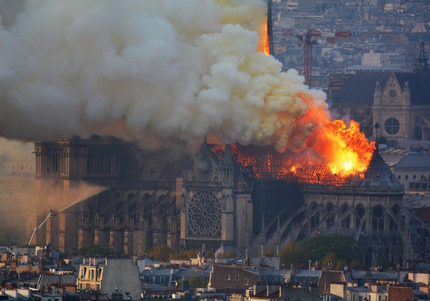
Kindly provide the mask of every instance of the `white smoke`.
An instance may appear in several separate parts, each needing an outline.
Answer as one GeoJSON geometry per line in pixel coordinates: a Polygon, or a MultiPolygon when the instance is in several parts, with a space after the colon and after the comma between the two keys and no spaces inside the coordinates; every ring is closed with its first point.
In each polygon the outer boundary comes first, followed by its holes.
{"type": "Polygon", "coordinates": [[[326,109],[323,92],[308,89],[303,83],[303,79],[294,69],[281,74],[281,62],[256,51],[259,39],[257,31],[263,25],[266,14],[265,3],[258,0],[33,0],[26,1],[14,24],[0,29],[0,136],[25,140],[50,139],[75,135],[86,137],[94,134],[111,135],[130,140],[139,140],[143,137],[174,138],[189,141],[203,138],[209,133],[214,134],[227,143],[275,144],[280,149],[300,146],[320,121],[304,121],[299,119],[310,109],[326,109]],[[304,93],[311,102],[304,101],[304,93]]]}

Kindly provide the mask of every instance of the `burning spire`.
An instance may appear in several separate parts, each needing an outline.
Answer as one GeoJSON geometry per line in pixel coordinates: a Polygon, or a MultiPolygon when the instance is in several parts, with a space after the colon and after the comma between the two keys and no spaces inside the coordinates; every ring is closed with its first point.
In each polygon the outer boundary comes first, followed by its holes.
{"type": "Polygon", "coordinates": [[[260,27],[260,34],[259,32],[260,37],[258,49],[259,52],[263,52],[267,55],[271,55],[272,53],[273,48],[272,29],[273,25],[272,24],[272,0],[268,0],[267,5],[267,15],[265,19],[265,20],[260,27]]]}

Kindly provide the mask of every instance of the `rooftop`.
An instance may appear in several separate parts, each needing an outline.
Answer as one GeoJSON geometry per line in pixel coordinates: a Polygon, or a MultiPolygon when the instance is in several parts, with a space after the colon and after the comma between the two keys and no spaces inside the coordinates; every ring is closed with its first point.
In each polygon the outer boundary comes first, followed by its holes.
{"type": "Polygon", "coordinates": [[[415,152],[409,152],[406,156],[399,161],[394,167],[396,169],[406,168],[421,169],[429,169],[430,167],[430,158],[427,154],[423,154],[415,152]]]}

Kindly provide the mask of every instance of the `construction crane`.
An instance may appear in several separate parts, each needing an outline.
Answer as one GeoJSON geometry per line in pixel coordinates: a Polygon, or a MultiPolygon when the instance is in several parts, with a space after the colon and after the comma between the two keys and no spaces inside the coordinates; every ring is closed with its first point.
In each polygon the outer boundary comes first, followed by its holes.
{"type": "Polygon", "coordinates": [[[34,228],[30,237],[27,243],[26,242],[26,246],[29,246],[34,237],[34,236],[40,228],[42,228],[44,225],[48,220],[49,219],[55,217],[57,214],[57,212],[51,210],[44,220],[35,228],[34,228]]]}
{"type": "Polygon", "coordinates": [[[308,29],[304,34],[300,34],[296,36],[298,39],[304,42],[304,68],[305,84],[311,87],[312,69],[312,48],[314,44],[317,44],[315,37],[319,37],[321,36],[321,32],[317,30],[308,29]]]}
{"type": "MultiPolygon", "coordinates": [[[[311,87],[312,73],[312,53],[313,45],[318,44],[317,38],[323,36],[319,30],[308,29],[308,30],[301,34],[296,35],[297,38],[304,43],[304,68],[305,84],[311,87]]],[[[330,36],[326,36],[326,42],[330,43],[334,43],[336,38],[344,38],[351,37],[351,32],[347,31],[338,32],[334,33],[334,35],[330,36]]]]}

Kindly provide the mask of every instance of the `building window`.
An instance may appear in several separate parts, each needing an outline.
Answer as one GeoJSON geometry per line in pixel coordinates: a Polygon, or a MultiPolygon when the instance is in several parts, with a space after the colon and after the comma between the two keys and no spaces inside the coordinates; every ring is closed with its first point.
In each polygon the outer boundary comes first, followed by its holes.
{"type": "Polygon", "coordinates": [[[236,275],[235,279],[236,277],[236,281],[239,281],[239,275],[236,275]]]}
{"type": "Polygon", "coordinates": [[[228,273],[226,279],[229,280],[230,280],[230,275],[228,273]]]}
{"type": "Polygon", "coordinates": [[[398,133],[400,126],[400,125],[397,119],[393,118],[389,118],[385,121],[384,125],[385,131],[390,135],[394,135],[398,133]]]}
{"type": "Polygon", "coordinates": [[[398,179],[400,180],[401,179],[401,175],[398,175],[398,179]]]}
{"type": "Polygon", "coordinates": [[[247,285],[249,284],[249,280],[248,279],[244,279],[244,284],[247,285]]]}
{"type": "Polygon", "coordinates": [[[405,179],[407,180],[408,179],[408,175],[405,175],[405,179]]]}
{"type": "Polygon", "coordinates": [[[416,179],[416,175],[413,175],[413,179],[416,179]]]}
{"type": "Polygon", "coordinates": [[[420,127],[415,127],[415,139],[418,140],[422,140],[422,131],[420,127]]]}

